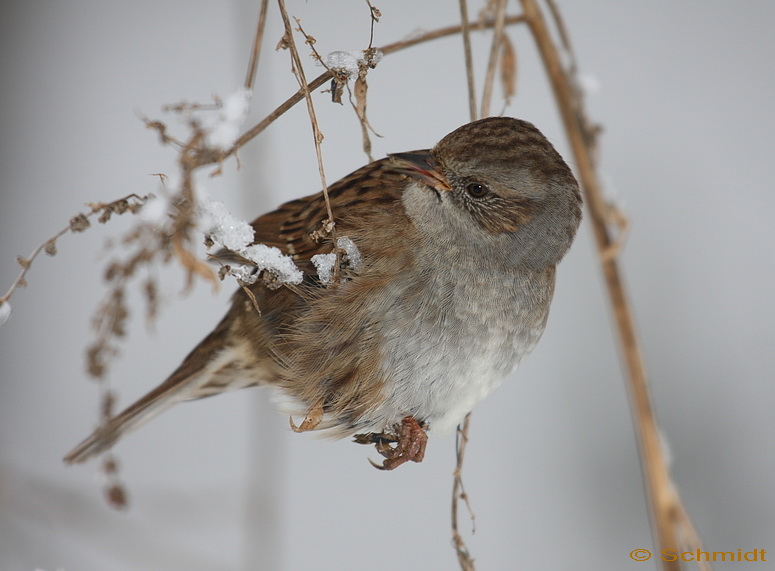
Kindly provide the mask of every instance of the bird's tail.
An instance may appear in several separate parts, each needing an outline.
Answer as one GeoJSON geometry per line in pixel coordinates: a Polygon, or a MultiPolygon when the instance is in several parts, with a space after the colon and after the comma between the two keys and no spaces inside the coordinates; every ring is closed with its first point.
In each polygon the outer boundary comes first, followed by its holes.
{"type": "Polygon", "coordinates": [[[94,456],[109,449],[125,434],[139,427],[178,402],[188,399],[191,386],[196,384],[194,379],[176,379],[174,374],[167,381],[144,396],[126,409],[97,428],[92,434],[79,444],[64,457],[64,462],[68,464],[82,463],[94,456]]]}
{"type": "Polygon", "coordinates": [[[217,327],[188,355],[168,379],[117,415],[101,425],[87,438],[67,454],[63,461],[68,464],[81,463],[96,455],[109,449],[126,433],[137,428],[177,403],[183,401],[202,397],[224,390],[223,385],[214,390],[207,390],[206,384],[212,380],[213,365],[224,355],[222,366],[228,363],[230,356],[226,355],[225,340],[229,322],[228,314],[217,327]]]}

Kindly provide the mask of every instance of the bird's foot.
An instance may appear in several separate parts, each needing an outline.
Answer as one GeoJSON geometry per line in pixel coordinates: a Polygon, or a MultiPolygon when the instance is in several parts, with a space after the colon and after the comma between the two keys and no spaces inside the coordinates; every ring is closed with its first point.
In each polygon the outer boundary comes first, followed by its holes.
{"type": "Polygon", "coordinates": [[[398,424],[394,428],[394,432],[372,433],[355,435],[354,442],[362,444],[374,444],[376,449],[385,459],[381,465],[369,460],[375,467],[381,470],[392,470],[408,461],[421,462],[424,457],[428,437],[426,432],[427,424],[418,422],[413,416],[407,416],[398,424]]]}

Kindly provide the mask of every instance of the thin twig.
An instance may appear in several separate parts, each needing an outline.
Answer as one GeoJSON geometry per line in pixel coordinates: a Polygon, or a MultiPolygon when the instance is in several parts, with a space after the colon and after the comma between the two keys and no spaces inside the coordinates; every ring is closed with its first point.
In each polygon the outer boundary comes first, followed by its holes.
{"type": "Polygon", "coordinates": [[[459,4],[461,17],[461,25],[464,49],[469,105],[470,120],[473,121],[477,119],[477,111],[475,81],[470,34],[470,27],[468,13],[467,0],[459,0],[459,4]]]}
{"type": "Polygon", "coordinates": [[[482,100],[480,117],[485,117],[489,116],[496,68],[501,47],[505,24],[505,12],[507,0],[497,0],[497,4],[495,18],[495,23],[489,57],[482,96],[482,100]]]}
{"type": "Polygon", "coordinates": [[[45,248],[50,244],[55,243],[58,238],[71,230],[71,226],[69,225],[59,231],[50,238],[36,247],[28,258],[17,257],[18,262],[22,268],[16,280],[11,285],[7,292],[0,298],[0,304],[4,303],[10,299],[16,289],[26,285],[26,275],[31,267],[32,263],[45,248]]]}
{"type": "MultiPolygon", "coordinates": [[[[463,484],[462,473],[465,451],[468,441],[468,432],[470,424],[471,414],[465,416],[463,424],[457,428],[456,441],[456,464],[453,476],[453,483],[451,509],[451,527],[453,543],[461,570],[462,571],[475,571],[474,561],[460,532],[458,522],[459,500],[463,498],[472,522],[472,534],[475,529],[473,513],[463,484]]],[[[477,112],[475,82],[470,36],[470,27],[466,0],[460,0],[461,25],[464,47],[469,106],[470,120],[473,121],[477,119],[477,112]]]]}
{"type": "MultiPolygon", "coordinates": [[[[223,160],[234,154],[243,146],[262,132],[278,118],[306,97],[308,93],[321,87],[331,80],[332,74],[326,71],[301,88],[295,93],[257,124],[239,137],[228,151],[223,154],[223,160]]],[[[428,32],[413,38],[392,43],[379,48],[385,56],[414,46],[423,43],[461,33],[463,29],[462,25],[454,25],[428,32]]],[[[505,17],[505,26],[525,22],[525,15],[517,15],[505,17]]],[[[487,20],[477,25],[483,29],[494,28],[495,20],[487,20]]]]}
{"type": "Polygon", "coordinates": [[[141,196],[134,193],[109,203],[101,203],[89,204],[91,212],[78,214],[71,219],[68,225],[37,246],[27,258],[17,257],[22,268],[17,278],[6,292],[0,299],[0,304],[7,302],[12,296],[16,289],[26,285],[26,276],[36,258],[44,251],[49,255],[56,255],[56,242],[60,237],[69,232],[81,232],[87,229],[90,224],[89,219],[99,212],[103,212],[99,222],[106,222],[112,213],[120,214],[126,211],[136,212],[147,200],[149,196],[141,196]],[[129,201],[137,201],[132,203],[129,201]]]}
{"type": "Polygon", "coordinates": [[[323,162],[321,145],[323,137],[318,125],[310,90],[306,78],[303,66],[295,42],[292,29],[284,0],[277,0],[285,30],[285,40],[291,53],[293,71],[299,83],[305,99],[313,133],[316,154],[328,219],[325,223],[324,232],[329,233],[334,229],[334,218],[330,203],[323,162]]]}
{"type": "Polygon", "coordinates": [[[474,562],[459,531],[458,519],[459,499],[464,500],[472,522],[472,533],[475,533],[475,516],[472,512],[468,497],[464,489],[462,477],[462,470],[466,448],[468,441],[468,433],[471,414],[469,413],[464,419],[462,427],[458,425],[456,445],[456,466],[454,474],[451,513],[451,521],[453,541],[461,571],[475,571],[474,562]]]}
{"type": "Polygon", "coordinates": [[[380,10],[371,4],[370,0],[366,0],[367,5],[369,6],[371,19],[370,32],[370,36],[368,48],[369,49],[373,48],[374,33],[374,29],[375,25],[379,20],[381,16],[380,10]]]}
{"type": "Polygon", "coordinates": [[[251,54],[244,86],[247,89],[253,89],[262,43],[266,21],[266,17],[268,5],[268,0],[262,0],[258,20],[256,32],[252,47],[251,54]]]}
{"type": "MultiPolygon", "coordinates": [[[[574,91],[572,80],[562,66],[559,54],[549,32],[540,9],[534,0],[520,0],[529,25],[548,73],[571,146],[582,187],[584,191],[597,246],[600,253],[600,261],[614,315],[623,360],[628,374],[630,391],[652,523],[658,549],[679,549],[686,540],[692,540],[693,529],[671,480],[661,444],[657,425],[650,399],[645,368],[635,330],[634,319],[616,256],[605,255],[615,245],[607,224],[608,219],[605,201],[602,196],[589,141],[594,139],[594,134],[579,102],[580,92],[574,91]]],[[[662,561],[664,571],[680,571],[680,562],[662,561]]]]}

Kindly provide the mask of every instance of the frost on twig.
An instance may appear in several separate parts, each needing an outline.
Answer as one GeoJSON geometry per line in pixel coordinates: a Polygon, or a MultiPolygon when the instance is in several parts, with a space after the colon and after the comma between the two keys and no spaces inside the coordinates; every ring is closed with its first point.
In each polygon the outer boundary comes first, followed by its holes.
{"type": "Polygon", "coordinates": [[[240,134],[243,125],[249,111],[252,91],[245,88],[239,88],[233,93],[226,97],[221,103],[217,113],[205,117],[202,127],[206,135],[205,143],[212,147],[223,150],[230,149],[240,134]]]}
{"type": "Polygon", "coordinates": [[[226,251],[213,254],[211,259],[229,261],[218,275],[222,278],[228,274],[236,278],[241,285],[255,283],[263,271],[268,273],[263,280],[271,287],[279,287],[285,284],[295,285],[301,283],[303,275],[289,256],[283,254],[278,248],[254,243],[254,230],[250,224],[232,216],[223,203],[207,199],[200,203],[201,222],[206,238],[206,244],[221,246],[226,251]]]}
{"type": "Polygon", "coordinates": [[[333,103],[342,103],[342,97],[345,87],[348,91],[350,102],[359,120],[362,132],[362,140],[363,148],[370,161],[373,161],[369,132],[380,137],[369,123],[366,113],[366,108],[368,85],[366,79],[369,70],[376,68],[384,56],[383,51],[372,46],[374,23],[379,21],[381,12],[369,3],[372,27],[369,47],[363,50],[347,51],[334,51],[322,57],[315,48],[316,39],[304,31],[298,19],[296,19],[297,29],[305,38],[305,43],[311,47],[313,57],[330,72],[332,77],[330,89],[333,103]],[[355,79],[354,87],[351,91],[348,82],[355,79]]]}
{"type": "Polygon", "coordinates": [[[341,104],[343,91],[347,87],[350,102],[359,120],[362,132],[362,140],[363,148],[370,161],[373,161],[369,132],[381,137],[373,128],[369,122],[366,114],[368,85],[366,78],[369,70],[374,69],[383,57],[382,51],[377,48],[369,48],[365,50],[351,51],[333,51],[320,60],[323,65],[332,72],[331,90],[333,102],[341,104]],[[354,78],[354,85],[351,91],[348,82],[354,78]]]}
{"type": "Polygon", "coordinates": [[[362,260],[360,252],[355,244],[349,237],[344,236],[337,239],[337,251],[327,254],[318,254],[311,257],[311,261],[316,268],[320,282],[325,285],[331,285],[335,280],[337,257],[345,264],[345,268],[357,273],[361,267],[362,260]]]}
{"type": "Polygon", "coordinates": [[[374,69],[383,57],[382,51],[377,48],[369,48],[365,50],[345,51],[334,51],[325,56],[320,59],[321,64],[334,73],[335,79],[346,81],[357,78],[363,69],[374,69]]]}

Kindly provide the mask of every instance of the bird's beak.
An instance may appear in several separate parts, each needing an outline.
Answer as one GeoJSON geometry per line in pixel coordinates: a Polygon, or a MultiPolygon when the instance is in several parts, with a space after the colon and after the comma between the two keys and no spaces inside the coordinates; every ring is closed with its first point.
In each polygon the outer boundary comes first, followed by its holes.
{"type": "Polygon", "coordinates": [[[400,172],[419,180],[438,191],[449,191],[451,186],[445,176],[441,174],[437,160],[433,156],[428,150],[410,152],[389,154],[389,156],[393,161],[395,168],[400,172]]]}

